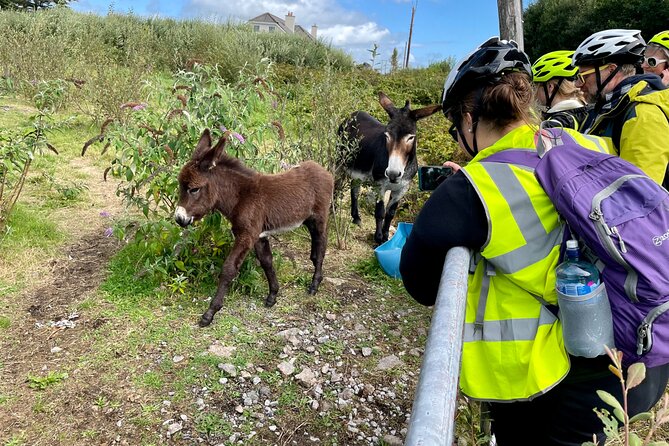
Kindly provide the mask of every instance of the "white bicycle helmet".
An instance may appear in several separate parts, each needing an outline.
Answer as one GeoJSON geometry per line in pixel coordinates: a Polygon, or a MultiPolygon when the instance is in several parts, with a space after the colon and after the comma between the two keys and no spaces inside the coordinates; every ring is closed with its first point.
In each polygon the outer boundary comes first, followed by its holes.
{"type": "Polygon", "coordinates": [[[639,30],[619,29],[611,29],[598,32],[593,34],[584,40],[578,47],[574,53],[572,60],[574,66],[582,66],[586,65],[600,66],[610,62],[622,64],[638,64],[642,59],[646,44],[639,30]]]}

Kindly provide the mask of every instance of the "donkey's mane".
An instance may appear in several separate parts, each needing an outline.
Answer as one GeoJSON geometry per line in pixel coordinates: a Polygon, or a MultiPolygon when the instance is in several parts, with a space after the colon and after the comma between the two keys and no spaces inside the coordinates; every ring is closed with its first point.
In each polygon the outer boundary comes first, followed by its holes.
{"type": "Polygon", "coordinates": [[[256,171],[246,166],[243,162],[236,158],[227,154],[223,154],[219,160],[217,165],[234,170],[246,175],[254,175],[258,173],[256,171]]]}

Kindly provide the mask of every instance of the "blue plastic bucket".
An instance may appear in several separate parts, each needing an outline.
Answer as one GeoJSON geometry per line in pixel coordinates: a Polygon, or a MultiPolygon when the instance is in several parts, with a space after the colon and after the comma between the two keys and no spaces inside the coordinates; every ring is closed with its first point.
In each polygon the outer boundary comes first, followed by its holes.
{"type": "Polygon", "coordinates": [[[403,247],[409,234],[410,234],[413,224],[411,223],[400,222],[394,236],[386,242],[379,246],[374,251],[377,259],[385,273],[394,278],[402,278],[399,269],[401,253],[403,247]]]}

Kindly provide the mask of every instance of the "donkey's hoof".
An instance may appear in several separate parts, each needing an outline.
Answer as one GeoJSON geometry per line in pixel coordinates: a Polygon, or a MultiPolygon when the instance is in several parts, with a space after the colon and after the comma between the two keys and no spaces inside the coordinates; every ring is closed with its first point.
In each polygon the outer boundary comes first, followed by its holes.
{"type": "Polygon", "coordinates": [[[273,296],[268,296],[266,299],[264,304],[266,308],[270,308],[274,306],[276,303],[276,298],[273,296]]]}
{"type": "Polygon", "coordinates": [[[353,224],[360,226],[361,224],[361,219],[359,218],[353,218],[353,224]]]}
{"type": "Polygon", "coordinates": [[[199,326],[202,327],[206,327],[210,325],[213,319],[213,316],[208,316],[207,314],[203,314],[205,315],[202,315],[198,323],[199,326]]]}
{"type": "Polygon", "coordinates": [[[376,244],[380,245],[387,241],[388,241],[388,235],[385,236],[385,237],[378,234],[377,233],[374,237],[374,240],[376,244]]]}
{"type": "Polygon", "coordinates": [[[308,295],[315,295],[318,290],[318,287],[316,286],[310,286],[308,289],[308,295]]]}

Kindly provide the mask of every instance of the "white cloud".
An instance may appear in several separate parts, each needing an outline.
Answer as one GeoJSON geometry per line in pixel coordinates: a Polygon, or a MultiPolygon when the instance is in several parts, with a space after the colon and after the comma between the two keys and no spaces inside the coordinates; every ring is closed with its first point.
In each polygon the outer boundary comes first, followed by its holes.
{"type": "Polygon", "coordinates": [[[322,29],[319,29],[319,35],[331,41],[333,45],[339,46],[365,44],[369,44],[381,41],[390,36],[390,31],[385,28],[380,28],[379,25],[373,22],[369,22],[359,25],[349,25],[339,24],[322,29]]]}
{"type": "Polygon", "coordinates": [[[366,60],[367,53],[365,49],[371,48],[375,42],[382,47],[391,47],[391,32],[386,28],[375,22],[371,21],[361,13],[342,8],[336,0],[301,0],[287,1],[265,0],[240,0],[236,2],[215,0],[188,0],[182,10],[182,15],[193,17],[214,17],[220,20],[230,20],[244,22],[258,15],[269,12],[283,19],[289,10],[295,15],[297,24],[309,31],[314,23],[318,28],[318,36],[333,45],[348,52],[359,61],[366,60]]]}

